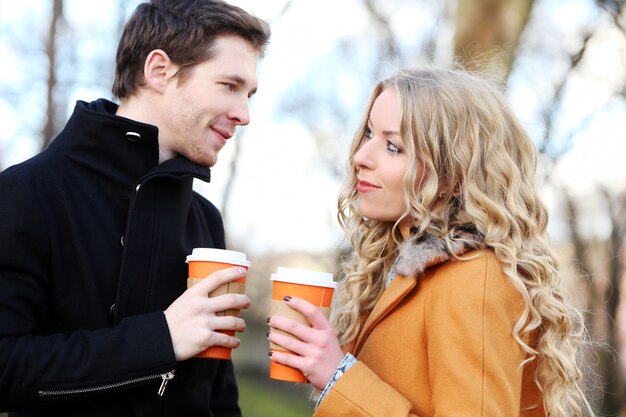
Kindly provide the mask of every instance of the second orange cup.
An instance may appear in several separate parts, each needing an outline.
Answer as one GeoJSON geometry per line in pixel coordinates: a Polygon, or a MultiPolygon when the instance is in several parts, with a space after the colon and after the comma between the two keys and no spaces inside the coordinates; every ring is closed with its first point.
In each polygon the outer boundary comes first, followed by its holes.
{"type": "MultiPolygon", "coordinates": [[[[270,315],[279,315],[286,316],[303,324],[310,326],[307,320],[299,313],[287,306],[283,300],[285,296],[294,296],[310,302],[319,308],[328,319],[330,310],[333,293],[337,285],[333,280],[333,274],[326,272],[320,272],[282,267],[278,267],[277,272],[271,276],[273,284],[270,315]]],[[[299,370],[271,361],[269,374],[270,378],[280,380],[302,383],[308,382],[305,376],[299,370]]],[[[280,346],[270,343],[270,348],[273,352],[277,350],[293,354],[280,346]]],[[[291,335],[283,333],[291,337],[291,335]]]]}

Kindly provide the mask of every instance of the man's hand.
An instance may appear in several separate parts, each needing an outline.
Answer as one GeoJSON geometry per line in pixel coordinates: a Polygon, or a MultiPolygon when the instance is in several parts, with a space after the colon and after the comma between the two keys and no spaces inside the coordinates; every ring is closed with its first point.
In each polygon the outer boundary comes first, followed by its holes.
{"type": "Polygon", "coordinates": [[[239,346],[240,340],[215,330],[233,330],[242,333],[246,327],[244,320],[233,316],[216,316],[217,312],[232,309],[246,309],[250,307],[251,301],[245,294],[226,294],[215,297],[209,298],[208,294],[222,285],[241,278],[247,274],[246,268],[236,267],[215,271],[200,282],[188,289],[167,308],[164,312],[170,332],[176,359],[178,361],[189,359],[211,346],[220,346],[228,348],[235,348],[239,346]]]}

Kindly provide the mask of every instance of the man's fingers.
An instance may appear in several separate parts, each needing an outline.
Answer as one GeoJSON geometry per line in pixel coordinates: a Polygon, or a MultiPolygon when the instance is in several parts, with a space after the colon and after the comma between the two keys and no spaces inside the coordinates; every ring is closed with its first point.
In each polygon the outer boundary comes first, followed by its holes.
{"type": "Polygon", "coordinates": [[[237,348],[240,344],[240,340],[233,336],[228,335],[228,334],[216,331],[212,337],[212,342],[211,346],[218,346],[232,349],[237,348]]]}
{"type": "Polygon", "coordinates": [[[209,298],[207,302],[208,308],[211,311],[215,313],[222,311],[229,310],[233,309],[236,310],[246,309],[250,307],[251,303],[249,298],[244,294],[224,294],[219,296],[209,298]]]}
{"type": "Polygon", "coordinates": [[[246,329],[246,324],[244,320],[240,318],[233,316],[218,316],[213,319],[213,326],[212,326],[214,330],[227,330],[239,332],[244,332],[246,329]]]}
{"type": "Polygon", "coordinates": [[[246,276],[247,270],[242,267],[231,267],[225,269],[219,270],[212,273],[208,276],[200,281],[188,290],[194,293],[200,293],[208,295],[208,294],[226,283],[239,279],[246,276]]]}

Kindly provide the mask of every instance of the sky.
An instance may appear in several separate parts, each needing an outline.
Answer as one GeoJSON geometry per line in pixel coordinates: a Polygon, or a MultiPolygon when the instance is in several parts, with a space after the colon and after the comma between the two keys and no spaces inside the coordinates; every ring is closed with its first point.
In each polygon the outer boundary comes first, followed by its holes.
{"type": "MultiPolygon", "coordinates": [[[[346,150],[370,87],[363,87],[363,80],[352,74],[367,57],[367,49],[350,51],[355,58],[348,64],[336,60],[337,39],[365,39],[373,31],[357,0],[295,0],[284,14],[280,14],[286,2],[282,0],[240,0],[232,2],[270,22],[272,27],[272,40],[265,57],[259,66],[259,90],[251,105],[252,122],[234,139],[241,141],[242,152],[232,198],[225,214],[230,246],[254,252],[335,250],[344,240],[336,220],[336,200],[342,180],[325,168],[317,156],[314,138],[299,118],[284,113],[283,97],[306,88],[330,89],[347,115],[345,130],[336,131],[338,145],[346,150]]],[[[625,116],[624,102],[615,99],[615,86],[624,78],[624,35],[607,29],[590,52],[589,61],[574,78],[565,92],[567,103],[557,115],[559,120],[557,137],[567,137],[570,130],[584,123],[583,133],[576,136],[573,149],[555,166],[555,175],[581,198],[591,193],[600,183],[616,191],[624,190],[626,182],[626,142],[623,131],[625,116]],[[583,123],[593,114],[592,122],[583,123]]],[[[110,75],[115,42],[111,41],[117,24],[114,0],[86,1],[66,0],[66,15],[74,35],[83,39],[61,62],[75,65],[80,87],[71,90],[67,115],[77,99],[89,100],[110,95],[110,75]],[[103,63],[94,70],[77,64],[94,61],[103,63]]],[[[19,83],[37,78],[44,71],[34,59],[26,60],[29,53],[36,57],[42,51],[23,51],[27,39],[34,37],[45,39],[49,0],[24,0],[17,2],[0,0],[0,54],[5,62],[1,83],[19,83]],[[18,43],[4,42],[8,30],[17,33],[18,43]]],[[[517,114],[532,133],[539,134],[543,122],[537,116],[538,106],[552,82],[545,63],[547,58],[558,69],[560,57],[547,54],[542,58],[539,47],[522,54],[520,58],[528,70],[513,73],[508,96],[517,114]],[[546,77],[536,76],[546,70],[546,77]]],[[[39,145],[22,123],[25,115],[36,124],[42,120],[41,110],[32,105],[43,98],[42,90],[31,89],[33,97],[17,108],[8,100],[0,100],[0,145],[4,166],[19,162],[35,154],[39,145]]],[[[529,36],[536,30],[547,30],[562,47],[576,49],[575,27],[583,27],[593,14],[590,0],[538,0],[529,36]]],[[[416,39],[434,23],[425,6],[436,2],[425,0],[400,7],[401,1],[391,0],[388,7],[399,7],[391,16],[400,39],[416,39]]],[[[197,183],[195,188],[221,208],[235,144],[229,143],[220,154],[218,163],[212,170],[211,184],[197,183]]],[[[559,220],[557,192],[543,188],[544,197],[554,213],[551,229],[556,236],[564,234],[563,222],[559,220]]],[[[451,43],[453,28],[444,29],[438,41],[442,50],[451,43]]],[[[589,219],[594,232],[605,233],[606,226],[601,217],[593,216],[589,219]]],[[[126,6],[128,14],[138,1],[129,1],[126,6]]],[[[388,62],[382,67],[389,72],[396,63],[388,62]]],[[[589,213],[596,212],[590,198],[589,213]]],[[[406,49],[416,47],[407,40],[406,49]]]]}

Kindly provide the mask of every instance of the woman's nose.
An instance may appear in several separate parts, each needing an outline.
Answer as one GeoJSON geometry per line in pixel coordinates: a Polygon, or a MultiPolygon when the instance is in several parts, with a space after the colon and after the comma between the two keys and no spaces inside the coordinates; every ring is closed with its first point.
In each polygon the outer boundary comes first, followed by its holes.
{"type": "Polygon", "coordinates": [[[366,168],[372,168],[374,163],[372,156],[371,147],[372,141],[370,140],[368,141],[364,141],[353,157],[353,162],[357,167],[366,168]]]}

